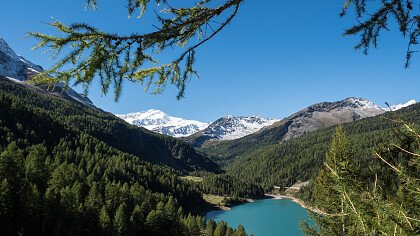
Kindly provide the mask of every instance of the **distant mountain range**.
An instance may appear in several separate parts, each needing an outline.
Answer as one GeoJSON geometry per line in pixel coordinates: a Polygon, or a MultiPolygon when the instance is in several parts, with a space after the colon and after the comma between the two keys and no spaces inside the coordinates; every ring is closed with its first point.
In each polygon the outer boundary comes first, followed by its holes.
{"type": "Polygon", "coordinates": [[[270,132],[279,128],[277,127],[288,128],[280,138],[285,140],[300,136],[305,133],[329,127],[334,125],[353,121],[378,115],[390,110],[394,111],[416,103],[415,99],[406,103],[390,106],[390,108],[382,108],[366,98],[348,98],[341,101],[333,102],[324,102],[312,105],[284,119],[270,119],[259,116],[227,116],[210,123],[203,122],[175,117],[170,116],[162,111],[153,109],[142,112],[138,112],[126,114],[116,115],[131,124],[137,125],[158,133],[169,135],[175,137],[179,137],[195,146],[201,146],[206,143],[213,141],[236,140],[255,133],[262,132],[270,132]]]}
{"type": "MultiPolygon", "coordinates": [[[[235,140],[217,141],[207,141],[201,144],[198,139],[188,140],[192,145],[201,147],[202,151],[213,157],[213,160],[224,166],[228,166],[238,158],[245,156],[258,149],[262,149],[288,142],[298,143],[301,138],[338,124],[352,124],[356,122],[368,123],[373,119],[381,115],[387,111],[367,99],[359,98],[348,98],[341,101],[333,102],[325,102],[312,105],[276,123],[250,135],[235,140]]],[[[320,152],[325,156],[325,150],[320,152]]],[[[400,105],[395,107],[401,108],[404,106],[400,105]]],[[[407,105],[413,103],[411,102],[404,104],[407,105]]],[[[417,106],[415,104],[408,107],[417,106]]]]}
{"type": "Polygon", "coordinates": [[[231,140],[243,137],[259,130],[264,127],[265,127],[270,125],[279,120],[265,118],[258,116],[229,116],[221,118],[211,123],[207,123],[175,117],[169,115],[159,110],[152,109],[145,111],[126,114],[117,114],[117,116],[131,124],[139,126],[158,133],[169,135],[175,137],[187,137],[199,133],[205,135],[207,139],[226,140],[231,140]]]}
{"type": "MultiPolygon", "coordinates": [[[[348,98],[344,100],[336,102],[325,102],[316,104],[302,110],[282,120],[265,118],[260,116],[227,116],[210,123],[191,120],[170,116],[162,111],[153,109],[147,111],[116,115],[131,124],[145,128],[154,132],[184,139],[194,146],[201,146],[206,143],[213,141],[236,140],[260,132],[264,132],[276,129],[276,127],[288,127],[281,139],[287,139],[298,137],[305,133],[328,127],[337,124],[344,123],[378,115],[390,110],[394,111],[416,103],[416,100],[411,100],[406,103],[389,106],[389,108],[382,108],[367,99],[361,98],[348,98]]],[[[60,83],[50,86],[46,91],[47,85],[36,85],[26,82],[44,69],[42,67],[31,62],[14,52],[6,42],[0,36],[0,76],[4,76],[8,79],[12,81],[33,89],[41,89],[44,93],[48,93],[52,95],[77,102],[90,107],[95,107],[89,98],[69,88],[64,89],[64,84],[60,83]]]]}

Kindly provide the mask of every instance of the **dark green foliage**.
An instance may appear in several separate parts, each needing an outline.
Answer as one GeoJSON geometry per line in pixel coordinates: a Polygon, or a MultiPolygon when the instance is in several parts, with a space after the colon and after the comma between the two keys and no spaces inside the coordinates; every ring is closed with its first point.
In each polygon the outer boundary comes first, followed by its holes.
{"type": "Polygon", "coordinates": [[[216,230],[215,228],[214,236],[222,236],[226,235],[227,227],[227,223],[223,221],[221,223],[217,225],[216,230]]]}
{"type": "Polygon", "coordinates": [[[184,143],[130,126],[111,115],[95,109],[84,107],[49,94],[41,95],[43,91],[35,88],[31,91],[23,87],[2,79],[0,85],[0,235],[15,235],[19,233],[28,235],[200,235],[208,227],[203,218],[195,215],[206,207],[198,187],[180,179],[179,174],[186,173],[186,169],[200,168],[201,159],[210,166],[218,166],[196,153],[184,143]],[[177,172],[167,166],[179,167],[177,172]]]}
{"type": "Polygon", "coordinates": [[[220,174],[218,175],[209,175],[205,176],[200,184],[202,193],[205,193],[217,195],[226,196],[233,198],[250,198],[254,199],[264,197],[264,191],[259,185],[244,181],[226,174],[220,174]]]}
{"type": "Polygon", "coordinates": [[[352,173],[355,169],[351,167],[352,163],[349,142],[345,135],[341,126],[338,126],[334,134],[331,145],[326,157],[324,164],[324,166],[319,173],[315,183],[314,196],[314,203],[316,207],[328,215],[327,217],[316,215],[316,223],[320,230],[319,234],[324,235],[360,235],[360,232],[354,232],[352,228],[349,227],[350,222],[349,218],[345,213],[349,209],[346,209],[347,205],[344,205],[347,196],[343,194],[340,190],[334,187],[337,183],[337,178],[355,179],[352,173]]]}

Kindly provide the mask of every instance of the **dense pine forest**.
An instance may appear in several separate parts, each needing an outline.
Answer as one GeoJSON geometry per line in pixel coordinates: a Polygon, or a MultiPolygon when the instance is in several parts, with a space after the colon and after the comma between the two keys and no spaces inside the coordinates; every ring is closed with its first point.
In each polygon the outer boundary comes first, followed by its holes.
{"type": "Polygon", "coordinates": [[[93,108],[88,108],[71,101],[46,93],[34,87],[30,89],[2,78],[0,82],[0,189],[0,235],[14,235],[18,233],[29,235],[159,235],[246,235],[243,227],[234,230],[223,223],[207,222],[197,214],[208,206],[202,197],[199,187],[179,178],[180,174],[190,171],[207,171],[220,172],[217,165],[182,142],[171,138],[153,134],[142,129],[130,126],[112,115],[93,108]]]}

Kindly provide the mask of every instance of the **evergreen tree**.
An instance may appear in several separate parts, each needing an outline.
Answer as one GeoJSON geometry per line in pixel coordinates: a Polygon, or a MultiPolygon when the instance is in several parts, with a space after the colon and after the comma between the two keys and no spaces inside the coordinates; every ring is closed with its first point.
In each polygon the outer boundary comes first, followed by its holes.
{"type": "Polygon", "coordinates": [[[210,219],[207,223],[206,230],[205,232],[206,236],[214,236],[214,233],[216,225],[215,221],[210,219]]]}
{"type": "Polygon", "coordinates": [[[11,235],[15,233],[16,232],[16,228],[14,228],[14,224],[12,216],[13,208],[13,203],[11,190],[12,188],[9,183],[7,179],[3,179],[1,183],[0,184],[0,234],[3,235],[11,235]]]}
{"type": "Polygon", "coordinates": [[[111,219],[107,211],[106,206],[102,206],[99,217],[99,223],[101,227],[103,232],[109,232],[112,227],[111,219]]]}
{"type": "Polygon", "coordinates": [[[144,222],[144,220],[141,208],[139,205],[136,205],[134,208],[134,209],[130,218],[130,222],[135,232],[135,234],[139,234],[144,230],[143,227],[142,222],[144,222]]]}
{"type": "Polygon", "coordinates": [[[226,234],[224,235],[229,236],[233,236],[233,229],[230,227],[228,227],[226,231],[226,234]]]}
{"type": "Polygon", "coordinates": [[[128,219],[126,211],[127,211],[127,207],[125,203],[122,203],[119,207],[115,213],[114,220],[114,227],[116,231],[119,235],[126,235],[128,231],[128,219]]]}
{"type": "MultiPolygon", "coordinates": [[[[313,215],[320,230],[319,235],[346,235],[351,234],[348,221],[347,212],[345,208],[345,202],[348,197],[348,193],[345,184],[339,184],[339,180],[346,179],[346,184],[350,182],[354,184],[352,172],[355,172],[349,168],[351,165],[351,156],[349,142],[344,133],[342,126],[338,126],[334,133],[330,148],[326,156],[325,166],[320,172],[316,180],[314,191],[314,200],[317,208],[330,217],[319,216],[314,214],[313,215]]],[[[308,234],[314,233],[317,234],[314,230],[305,227],[308,234]]]]}
{"type": "Polygon", "coordinates": [[[23,216],[25,211],[24,193],[26,184],[24,177],[23,152],[18,148],[16,143],[12,141],[0,155],[0,176],[2,192],[0,201],[2,202],[0,216],[2,226],[0,230],[4,232],[7,235],[22,231],[23,216]]]}
{"type": "Polygon", "coordinates": [[[47,186],[47,182],[49,178],[49,172],[45,164],[47,157],[47,151],[44,145],[37,145],[36,146],[32,146],[30,151],[27,156],[25,162],[25,173],[28,180],[36,184],[37,188],[44,192],[47,186]]]}
{"type": "Polygon", "coordinates": [[[237,236],[247,236],[247,234],[243,226],[243,225],[240,224],[236,230],[235,229],[234,235],[237,236]]]}
{"type": "Polygon", "coordinates": [[[219,223],[218,223],[214,232],[214,236],[225,236],[226,234],[227,229],[227,225],[226,222],[222,221],[219,223]]]}
{"type": "Polygon", "coordinates": [[[320,209],[324,211],[324,215],[312,215],[319,227],[319,231],[304,224],[305,233],[312,235],[416,235],[420,232],[419,213],[420,182],[418,178],[420,171],[419,159],[414,157],[418,156],[420,145],[420,136],[409,125],[404,125],[404,130],[398,129],[399,144],[387,144],[385,150],[374,154],[379,164],[371,167],[370,179],[367,179],[362,183],[355,178],[361,171],[350,164],[352,159],[346,158],[337,158],[337,153],[346,154],[338,150],[345,147],[342,135],[336,134],[325,164],[327,168],[322,171],[315,186],[315,202],[320,209]],[[388,183],[390,178],[397,185],[396,189],[388,183]],[[338,161],[334,165],[334,159],[338,161]]]}

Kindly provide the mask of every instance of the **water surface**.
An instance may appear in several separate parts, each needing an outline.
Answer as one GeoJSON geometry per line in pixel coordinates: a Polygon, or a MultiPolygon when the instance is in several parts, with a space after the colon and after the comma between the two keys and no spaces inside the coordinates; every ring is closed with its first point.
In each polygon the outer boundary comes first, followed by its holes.
{"type": "Polygon", "coordinates": [[[230,226],[235,228],[242,224],[249,235],[253,234],[256,236],[299,236],[303,234],[299,226],[300,220],[310,220],[307,210],[303,208],[298,204],[289,199],[266,199],[262,200],[258,200],[254,202],[233,207],[230,211],[211,211],[206,214],[206,219],[212,219],[216,221],[226,221],[230,226]]]}

